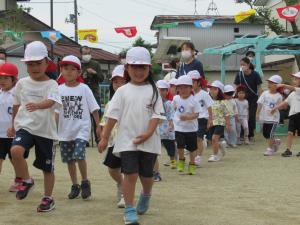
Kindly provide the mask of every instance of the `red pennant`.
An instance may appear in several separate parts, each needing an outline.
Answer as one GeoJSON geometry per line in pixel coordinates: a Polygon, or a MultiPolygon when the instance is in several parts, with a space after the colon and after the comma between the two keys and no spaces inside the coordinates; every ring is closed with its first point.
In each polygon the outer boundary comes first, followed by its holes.
{"type": "Polygon", "coordinates": [[[288,6],[280,8],[278,8],[276,9],[280,18],[285,19],[291,22],[295,22],[295,18],[296,18],[298,14],[300,9],[300,5],[295,5],[291,6],[288,6]]]}
{"type": "Polygon", "coordinates": [[[133,27],[121,27],[115,28],[115,31],[118,33],[122,33],[129,38],[131,38],[135,36],[136,36],[137,32],[137,28],[135,26],[133,27]]]}

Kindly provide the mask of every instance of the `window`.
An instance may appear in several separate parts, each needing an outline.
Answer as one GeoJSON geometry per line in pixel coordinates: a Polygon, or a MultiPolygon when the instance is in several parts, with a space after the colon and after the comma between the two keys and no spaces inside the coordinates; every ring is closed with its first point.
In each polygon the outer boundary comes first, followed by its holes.
{"type": "Polygon", "coordinates": [[[234,28],[234,33],[239,33],[239,28],[237,27],[234,28]]]}

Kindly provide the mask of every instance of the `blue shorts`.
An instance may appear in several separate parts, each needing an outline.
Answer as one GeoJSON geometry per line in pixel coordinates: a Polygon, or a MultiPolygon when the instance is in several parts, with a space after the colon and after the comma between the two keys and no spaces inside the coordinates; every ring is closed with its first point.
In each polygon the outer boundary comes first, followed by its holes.
{"type": "Polygon", "coordinates": [[[69,163],[76,160],[85,160],[85,149],[87,142],[87,141],[80,139],[75,139],[75,141],[62,141],[60,142],[61,158],[63,163],[69,163]]]}

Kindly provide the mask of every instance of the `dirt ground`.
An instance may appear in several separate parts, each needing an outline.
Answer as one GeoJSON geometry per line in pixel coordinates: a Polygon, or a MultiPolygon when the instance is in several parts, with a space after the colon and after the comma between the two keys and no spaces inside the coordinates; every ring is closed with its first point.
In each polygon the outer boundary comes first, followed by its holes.
{"type": "MultiPolygon", "coordinates": [[[[300,225],[300,219],[299,207],[300,203],[300,181],[299,177],[300,171],[300,158],[282,158],[279,153],[272,157],[266,157],[262,155],[265,148],[264,140],[258,140],[254,146],[244,146],[234,150],[229,150],[223,160],[217,163],[208,163],[207,159],[212,149],[205,150],[205,161],[195,176],[181,175],[167,167],[161,166],[163,181],[155,184],[150,211],[145,215],[140,217],[141,225],[284,225],[300,225]]],[[[59,151],[56,158],[56,181],[54,195],[56,202],[56,209],[49,213],[36,213],[36,207],[40,200],[43,188],[42,173],[30,165],[30,171],[36,182],[35,188],[25,200],[19,201],[15,199],[15,195],[8,192],[7,189],[13,178],[13,174],[11,166],[6,159],[3,170],[0,176],[0,225],[116,225],[123,224],[123,209],[116,209],[116,190],[114,182],[109,178],[106,168],[101,164],[102,158],[95,148],[89,148],[87,154],[89,174],[92,185],[92,192],[93,198],[89,201],[83,201],[82,199],[68,200],[67,195],[70,188],[70,183],[66,166],[61,163],[59,151]]],[[[161,163],[167,160],[166,153],[162,152],[161,163]]],[[[300,142],[298,138],[294,150],[300,150],[300,142]]],[[[32,163],[34,152],[32,152],[28,162],[32,163]]],[[[284,151],[284,144],[282,144],[280,152],[284,151]]],[[[136,194],[141,189],[139,184],[136,194]]]]}

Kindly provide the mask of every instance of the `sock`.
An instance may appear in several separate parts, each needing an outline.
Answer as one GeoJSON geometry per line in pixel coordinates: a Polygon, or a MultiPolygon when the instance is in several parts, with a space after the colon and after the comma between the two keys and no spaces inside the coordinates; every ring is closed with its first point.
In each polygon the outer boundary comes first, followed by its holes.
{"type": "Polygon", "coordinates": [[[29,184],[33,183],[33,181],[30,177],[29,179],[26,179],[23,181],[29,184]]]}
{"type": "Polygon", "coordinates": [[[44,198],[47,198],[53,200],[53,197],[52,196],[48,196],[44,195],[44,198]]]}

